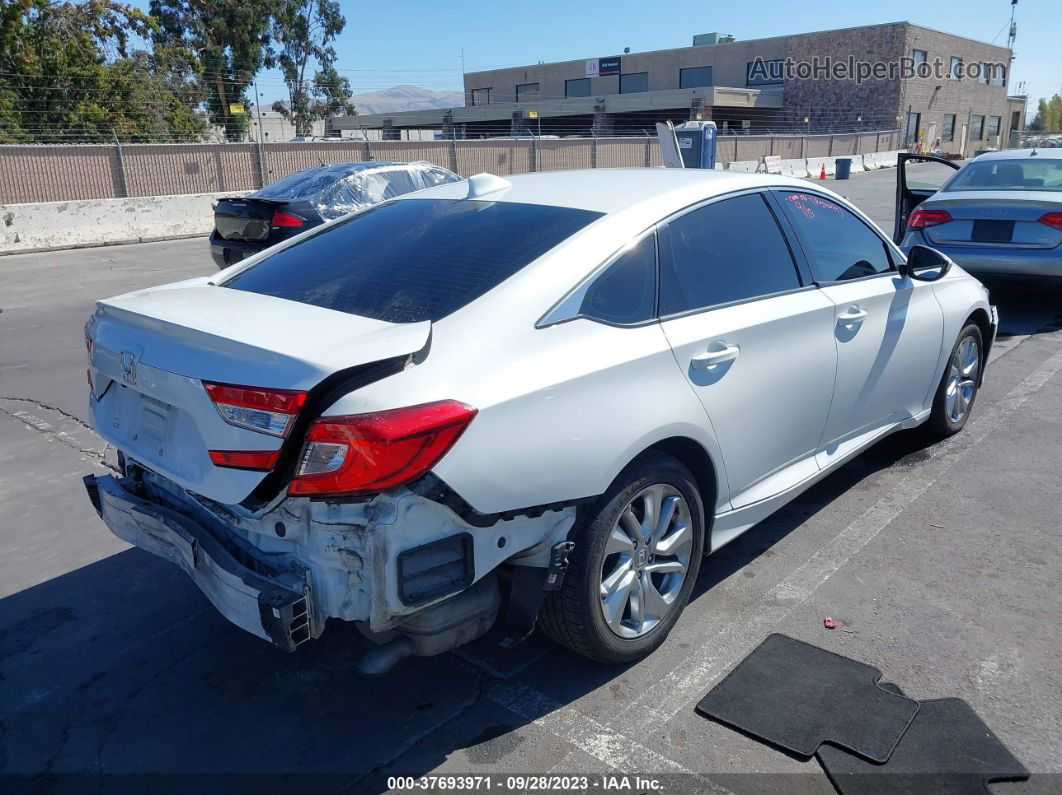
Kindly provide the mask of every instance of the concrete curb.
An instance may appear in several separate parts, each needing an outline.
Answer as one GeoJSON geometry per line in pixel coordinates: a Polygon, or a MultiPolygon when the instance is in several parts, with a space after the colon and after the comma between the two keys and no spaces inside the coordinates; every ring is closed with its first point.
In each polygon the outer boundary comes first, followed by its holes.
{"type": "Polygon", "coordinates": [[[0,205],[0,254],[23,253],[195,237],[209,234],[213,226],[213,207],[216,199],[223,196],[246,195],[246,191],[233,192],[19,204],[0,205]]]}

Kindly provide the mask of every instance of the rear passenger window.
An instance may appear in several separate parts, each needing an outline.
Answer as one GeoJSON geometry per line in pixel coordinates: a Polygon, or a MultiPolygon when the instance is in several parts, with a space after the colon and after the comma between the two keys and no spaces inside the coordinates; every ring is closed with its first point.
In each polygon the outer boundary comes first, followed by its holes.
{"type": "Polygon", "coordinates": [[[796,228],[809,260],[815,282],[838,282],[888,272],[892,267],[884,241],[860,219],[837,203],[818,195],[798,192],[781,193],[786,213],[796,228]]]}
{"type": "Polygon", "coordinates": [[[618,258],[595,280],[586,293],[579,314],[613,323],[628,324],[641,322],[654,318],[656,290],[656,240],[654,232],[644,237],[618,258]]]}
{"type": "Polygon", "coordinates": [[[661,237],[660,314],[667,315],[792,290],[801,286],[794,261],[775,219],[762,196],[750,194],[716,202],[688,213],[668,223],[661,237]]]}

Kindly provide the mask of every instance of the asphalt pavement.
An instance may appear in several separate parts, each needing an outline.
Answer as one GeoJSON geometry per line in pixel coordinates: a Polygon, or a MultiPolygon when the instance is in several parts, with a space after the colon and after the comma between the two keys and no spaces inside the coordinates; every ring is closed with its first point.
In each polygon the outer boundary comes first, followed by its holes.
{"type": "MultiPolygon", "coordinates": [[[[914,698],[963,697],[1036,776],[1025,785],[992,785],[995,791],[1047,792],[1062,789],[1062,550],[1058,541],[1062,508],[1062,299],[1040,290],[993,290],[1003,322],[999,344],[969,425],[961,435],[928,447],[916,433],[898,434],[879,444],[705,562],[690,606],[664,646],[643,662],[621,668],[599,667],[537,636],[508,652],[480,644],[434,658],[407,660],[381,678],[367,678],[355,670],[364,645],[350,627],[333,622],[321,640],[288,655],[228,624],[176,567],[116,540],[96,517],[80,483],[83,474],[106,471],[114,456],[87,426],[83,325],[97,297],[213,272],[205,238],[180,241],[0,257],[0,774],[28,776],[43,787],[64,781],[105,790],[156,781],[125,774],[286,774],[286,788],[311,773],[315,791],[377,791],[390,775],[558,773],[674,776],[676,791],[720,792],[834,791],[815,761],[801,761],[697,716],[692,708],[704,693],[771,632],[781,632],[874,665],[914,698]],[[839,622],[836,630],[823,629],[827,614],[839,622]]],[[[894,172],[886,169],[827,184],[847,195],[889,230],[894,172]]],[[[210,779],[210,789],[240,788],[244,778],[210,779]]]]}

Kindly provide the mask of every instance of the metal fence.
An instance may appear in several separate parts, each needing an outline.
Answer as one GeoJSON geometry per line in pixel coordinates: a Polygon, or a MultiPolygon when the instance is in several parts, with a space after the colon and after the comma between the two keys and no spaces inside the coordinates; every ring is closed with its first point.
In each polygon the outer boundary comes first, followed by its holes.
{"type": "MultiPolygon", "coordinates": [[[[328,163],[373,160],[427,160],[466,176],[485,171],[501,175],[541,171],[617,167],[649,167],[662,165],[656,137],[624,137],[620,138],[538,138],[495,140],[375,141],[340,139],[310,143],[126,144],[100,145],[0,145],[0,204],[254,190],[295,171],[328,163]]],[[[778,155],[785,159],[850,155],[899,149],[899,130],[823,135],[720,135],[716,159],[725,164],[737,161],[756,161],[765,155],[778,155]]]]}

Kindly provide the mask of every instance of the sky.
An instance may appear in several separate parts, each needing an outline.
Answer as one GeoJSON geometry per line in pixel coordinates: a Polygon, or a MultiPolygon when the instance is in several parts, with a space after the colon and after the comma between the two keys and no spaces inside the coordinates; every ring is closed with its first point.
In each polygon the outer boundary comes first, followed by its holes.
{"type": "MultiPolygon", "coordinates": [[[[711,3],[704,0],[612,0],[590,3],[567,0],[533,0],[514,3],[503,0],[390,0],[386,3],[339,0],[348,23],[335,45],[338,55],[336,65],[349,80],[355,93],[406,83],[437,90],[462,89],[462,52],[465,71],[619,54],[627,46],[634,52],[691,45],[693,33],[723,32],[747,39],[904,20],[960,35],[1006,46],[1011,0],[895,0],[884,2],[820,0],[804,4],[783,0],[758,0],[754,2],[711,3]]],[[[1016,10],[1017,35],[1010,93],[1023,81],[1033,110],[1038,98],[1062,91],[1062,0],[1019,0],[1016,10]]],[[[287,96],[278,72],[262,72],[258,82],[264,103],[287,96]]]]}

